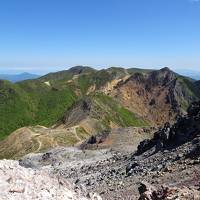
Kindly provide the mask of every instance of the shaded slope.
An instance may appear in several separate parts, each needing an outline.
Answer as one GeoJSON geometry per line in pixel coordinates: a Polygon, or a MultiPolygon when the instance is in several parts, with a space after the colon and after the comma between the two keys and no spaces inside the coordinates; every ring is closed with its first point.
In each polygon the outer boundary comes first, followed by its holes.
{"type": "Polygon", "coordinates": [[[200,91],[200,81],[196,81],[195,83],[196,87],[198,87],[200,91]]]}
{"type": "Polygon", "coordinates": [[[137,127],[144,126],[148,126],[147,122],[132,112],[128,110],[118,103],[111,97],[105,95],[101,93],[97,93],[88,97],[76,104],[69,110],[67,112],[58,126],[63,127],[68,127],[72,126],[79,125],[87,132],[95,134],[101,131],[115,127],[125,127],[132,126],[137,127]]]}

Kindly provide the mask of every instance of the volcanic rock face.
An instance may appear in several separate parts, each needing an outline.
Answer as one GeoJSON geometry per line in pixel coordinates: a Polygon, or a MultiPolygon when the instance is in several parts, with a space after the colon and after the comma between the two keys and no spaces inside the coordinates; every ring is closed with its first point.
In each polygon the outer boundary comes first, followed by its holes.
{"type": "Polygon", "coordinates": [[[162,69],[145,74],[137,73],[134,74],[124,82],[120,82],[110,93],[110,95],[115,97],[124,105],[131,110],[136,113],[148,120],[153,124],[158,125],[162,125],[166,122],[175,120],[176,116],[182,114],[184,110],[184,106],[193,101],[197,98],[191,96],[185,88],[187,87],[184,84],[177,76],[174,72],[167,68],[162,69]]]}
{"type": "Polygon", "coordinates": [[[117,97],[122,103],[135,112],[148,119],[149,121],[154,122],[159,124],[159,122],[167,121],[170,117],[171,104],[164,103],[169,95],[169,88],[171,88],[167,84],[174,80],[174,75],[169,72],[164,72],[161,77],[157,74],[159,73],[155,71],[148,75],[145,75],[137,73],[133,75],[123,83],[119,84],[116,88],[112,93],[112,95],[117,97]]]}

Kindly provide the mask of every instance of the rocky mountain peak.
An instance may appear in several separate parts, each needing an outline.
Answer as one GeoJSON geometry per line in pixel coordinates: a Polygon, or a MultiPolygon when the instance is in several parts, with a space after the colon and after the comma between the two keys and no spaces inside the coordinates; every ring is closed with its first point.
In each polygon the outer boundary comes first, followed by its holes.
{"type": "Polygon", "coordinates": [[[176,75],[175,72],[171,71],[169,68],[165,67],[166,68],[162,68],[162,69],[151,72],[150,72],[149,76],[148,81],[154,85],[163,85],[161,86],[167,85],[171,82],[176,79],[176,75]]]}
{"type": "Polygon", "coordinates": [[[77,75],[88,71],[93,70],[93,69],[87,66],[75,66],[71,68],[70,67],[69,72],[70,72],[75,75],[77,75]]]}
{"type": "Polygon", "coordinates": [[[172,70],[168,67],[164,67],[159,70],[165,72],[170,72],[172,70]]]}

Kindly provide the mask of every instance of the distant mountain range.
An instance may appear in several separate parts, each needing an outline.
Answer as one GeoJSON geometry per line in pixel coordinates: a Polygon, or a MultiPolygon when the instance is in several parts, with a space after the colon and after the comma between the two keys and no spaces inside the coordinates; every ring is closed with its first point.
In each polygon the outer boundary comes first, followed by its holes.
{"type": "MultiPolygon", "coordinates": [[[[36,79],[42,76],[39,75],[25,72],[24,73],[16,74],[0,74],[0,79],[7,80],[14,83],[21,81],[32,79],[36,79]]],[[[187,69],[175,69],[174,71],[179,74],[184,76],[189,77],[195,80],[200,80],[200,71],[191,70],[187,69]]],[[[155,71],[152,69],[146,69],[134,68],[130,68],[129,71],[134,70],[132,71],[140,73],[141,71],[144,72],[144,71],[146,72],[155,71]]],[[[62,70],[61,73],[63,72],[62,70]]],[[[54,73],[49,73],[52,74],[54,73]]],[[[58,74],[60,74],[59,72],[58,74]]]]}
{"type": "Polygon", "coordinates": [[[178,74],[189,77],[196,80],[200,80],[200,71],[191,70],[185,69],[177,69],[175,70],[178,74]]]}
{"type": "Polygon", "coordinates": [[[16,74],[0,74],[0,79],[2,79],[10,81],[14,83],[17,82],[25,80],[34,79],[38,78],[41,76],[34,74],[28,73],[24,72],[26,73],[16,74]]]}

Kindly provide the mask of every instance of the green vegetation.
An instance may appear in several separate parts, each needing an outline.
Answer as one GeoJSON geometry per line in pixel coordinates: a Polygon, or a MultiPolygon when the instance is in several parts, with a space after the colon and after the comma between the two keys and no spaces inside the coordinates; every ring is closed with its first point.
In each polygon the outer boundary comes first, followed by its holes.
{"type": "Polygon", "coordinates": [[[130,74],[139,73],[145,74],[151,72],[155,70],[151,69],[146,69],[134,68],[131,68],[127,69],[130,74]]]}
{"type": "Polygon", "coordinates": [[[177,79],[181,87],[181,90],[183,94],[183,96],[180,96],[179,99],[178,98],[180,104],[183,109],[184,110],[186,111],[189,106],[190,103],[188,102],[195,101],[196,101],[200,99],[200,91],[198,87],[194,82],[187,78],[182,76],[179,76],[178,79],[177,79]]]}
{"type": "Polygon", "coordinates": [[[89,88],[93,83],[92,80],[89,75],[84,74],[80,76],[77,81],[77,85],[80,89],[83,95],[86,94],[89,88]]]}
{"type": "Polygon", "coordinates": [[[85,128],[79,127],[77,128],[76,129],[76,133],[79,138],[83,140],[89,137],[90,135],[83,129],[85,128]]]}
{"type": "MultiPolygon", "coordinates": [[[[143,75],[152,71],[153,70],[146,70],[134,68],[129,69],[117,68],[113,67],[106,70],[104,69],[98,71],[88,67],[78,66],[64,71],[48,74],[38,79],[25,81],[14,84],[7,81],[0,81],[0,139],[4,138],[12,132],[21,127],[30,125],[33,126],[38,124],[49,127],[56,123],[73,104],[87,95],[88,90],[91,86],[95,86],[97,90],[103,86],[109,81],[126,76],[128,71],[129,74],[141,73],[137,75],[142,79],[143,75]]],[[[112,98],[100,93],[91,93],[90,97],[96,107],[93,113],[97,129],[102,130],[102,127],[107,128],[111,127],[111,123],[124,127],[129,126],[147,126],[148,123],[118,103],[112,98]]],[[[185,77],[177,76],[178,85],[177,83],[178,90],[181,94],[177,98],[185,111],[192,100],[198,100],[200,97],[200,91],[197,84],[185,77]]],[[[80,133],[84,135],[84,132],[80,130],[80,133]]]]}
{"type": "Polygon", "coordinates": [[[195,83],[189,80],[190,79],[183,77],[178,78],[181,80],[184,85],[185,89],[187,89],[190,94],[191,95],[195,97],[196,97],[200,98],[200,91],[198,87],[194,84],[195,83]]]}
{"type": "Polygon", "coordinates": [[[32,105],[28,102],[31,102],[29,98],[23,90],[16,85],[13,84],[7,81],[0,81],[0,139],[4,138],[6,135],[20,127],[25,126],[31,123],[33,115],[32,109],[32,105]]]}
{"type": "Polygon", "coordinates": [[[50,126],[56,123],[63,115],[70,106],[79,98],[81,98],[81,96],[77,98],[77,95],[75,94],[76,90],[80,88],[83,94],[85,94],[89,86],[92,79],[89,79],[87,74],[94,72],[95,70],[88,68],[79,67],[77,68],[71,68],[71,69],[55,73],[51,73],[36,80],[30,80],[21,82],[14,84],[7,81],[0,81],[0,139],[2,139],[12,132],[21,127],[31,125],[35,125],[39,124],[45,126],[50,126]],[[86,73],[81,74],[80,78],[72,83],[68,83],[73,77],[77,72],[78,69],[78,72],[81,70],[86,73]],[[49,85],[45,83],[47,81],[49,85]]]}
{"type": "Polygon", "coordinates": [[[120,126],[124,127],[131,126],[139,127],[144,126],[148,126],[148,123],[134,114],[134,113],[125,108],[118,103],[111,97],[105,95],[101,93],[96,93],[94,96],[94,100],[96,103],[96,110],[97,110],[102,113],[100,115],[100,120],[102,117],[103,122],[107,125],[111,122],[115,123],[120,126]]]}
{"type": "Polygon", "coordinates": [[[35,125],[39,124],[45,126],[50,126],[56,123],[57,120],[62,117],[65,111],[73,104],[76,99],[76,95],[74,93],[70,88],[66,88],[61,90],[57,90],[42,83],[37,81],[25,81],[18,84],[13,84],[7,81],[1,81],[0,84],[0,139],[2,139],[9,134],[15,130],[21,127],[31,125],[35,125]]]}

